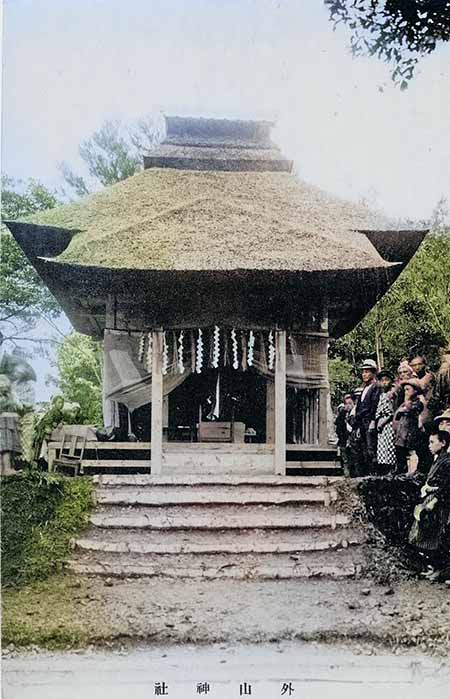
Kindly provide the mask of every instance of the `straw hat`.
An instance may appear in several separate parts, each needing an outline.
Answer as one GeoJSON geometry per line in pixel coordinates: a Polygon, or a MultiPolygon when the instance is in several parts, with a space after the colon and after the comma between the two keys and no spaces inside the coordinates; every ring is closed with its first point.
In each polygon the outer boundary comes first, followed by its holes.
{"type": "Polygon", "coordinates": [[[365,359],[361,365],[360,370],[368,369],[376,373],[378,369],[377,365],[375,361],[371,359],[365,359]]]}
{"type": "Polygon", "coordinates": [[[444,412],[440,415],[439,415],[434,418],[434,422],[438,422],[443,419],[450,420],[450,408],[448,408],[444,410],[444,412]]]}

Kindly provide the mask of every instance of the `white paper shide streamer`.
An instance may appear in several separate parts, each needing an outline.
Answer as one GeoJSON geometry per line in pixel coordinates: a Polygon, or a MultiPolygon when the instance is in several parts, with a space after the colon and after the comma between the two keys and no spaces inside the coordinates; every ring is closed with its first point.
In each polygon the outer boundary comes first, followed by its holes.
{"type": "Polygon", "coordinates": [[[145,353],[145,347],[146,335],[147,334],[143,333],[142,334],[139,341],[138,357],[138,361],[143,364],[145,353]]]}
{"type": "Polygon", "coordinates": [[[203,365],[203,339],[202,334],[203,334],[201,329],[199,329],[198,332],[197,344],[196,361],[196,372],[201,373],[203,365]]]}
{"type": "Polygon", "coordinates": [[[184,363],[184,332],[185,331],[181,330],[178,339],[178,369],[180,374],[183,374],[185,370],[184,363]]]}
{"type": "Polygon", "coordinates": [[[233,368],[238,370],[239,366],[238,353],[238,347],[236,330],[233,328],[231,331],[232,346],[233,362],[233,368]]]}
{"type": "Polygon", "coordinates": [[[168,346],[165,332],[163,332],[163,346],[162,367],[162,374],[166,376],[168,369],[168,346]]]}
{"type": "Polygon", "coordinates": [[[269,354],[268,363],[269,370],[272,370],[274,367],[276,350],[275,349],[273,331],[270,331],[268,339],[269,343],[269,347],[268,354],[269,354]]]}
{"type": "Polygon", "coordinates": [[[220,328],[216,325],[214,329],[213,338],[213,348],[212,367],[217,369],[219,367],[220,353],[220,328]]]}
{"type": "Polygon", "coordinates": [[[147,334],[147,350],[145,360],[145,365],[147,372],[151,372],[152,370],[152,343],[153,339],[151,330],[147,334]]]}
{"type": "Polygon", "coordinates": [[[249,366],[253,366],[254,358],[254,357],[255,336],[252,330],[250,330],[248,342],[248,354],[247,361],[249,366]]]}

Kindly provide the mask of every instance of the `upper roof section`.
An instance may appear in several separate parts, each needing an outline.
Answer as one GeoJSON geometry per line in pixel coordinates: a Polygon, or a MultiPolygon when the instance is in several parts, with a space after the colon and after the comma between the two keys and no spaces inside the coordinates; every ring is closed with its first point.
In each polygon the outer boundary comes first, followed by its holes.
{"type": "Polygon", "coordinates": [[[180,117],[166,117],[166,136],[163,142],[144,156],[144,168],[166,168],[196,170],[278,172],[290,172],[292,168],[292,161],[286,159],[270,138],[270,133],[274,123],[266,121],[252,121],[180,117]]]}
{"type": "Polygon", "coordinates": [[[231,146],[244,147],[271,148],[275,147],[270,137],[274,122],[264,121],[182,117],[174,116],[166,116],[166,135],[164,143],[180,145],[222,145],[226,144],[231,146]]]}

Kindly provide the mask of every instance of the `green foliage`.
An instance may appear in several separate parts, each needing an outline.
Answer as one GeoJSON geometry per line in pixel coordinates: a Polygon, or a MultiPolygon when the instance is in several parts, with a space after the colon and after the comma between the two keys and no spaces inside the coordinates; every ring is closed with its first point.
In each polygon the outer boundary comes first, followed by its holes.
{"type": "MultiPolygon", "coordinates": [[[[5,226],[2,226],[0,232],[0,320],[3,334],[0,334],[0,342],[10,339],[16,342],[32,328],[35,318],[43,314],[55,316],[61,311],[56,301],[42,282],[5,226]]],[[[33,213],[55,207],[59,202],[55,193],[50,191],[40,183],[31,179],[26,183],[2,175],[2,220],[16,220],[33,213]]]]}
{"type": "Polygon", "coordinates": [[[450,233],[444,230],[429,234],[410,263],[389,291],[353,331],[337,341],[331,343],[330,352],[331,357],[339,357],[356,367],[363,359],[368,357],[376,359],[380,365],[395,369],[401,359],[418,353],[426,355],[431,366],[437,368],[439,361],[439,349],[448,346],[450,339],[450,233]]]}
{"type": "Polygon", "coordinates": [[[30,179],[25,183],[5,175],[1,177],[2,193],[2,220],[7,219],[15,220],[32,214],[36,212],[53,208],[59,204],[56,193],[49,190],[37,180],[30,179]]]}
{"type": "Polygon", "coordinates": [[[330,18],[335,24],[346,23],[351,30],[351,48],[355,55],[375,55],[379,58],[393,64],[392,78],[403,90],[407,87],[420,57],[432,53],[436,48],[439,41],[450,41],[450,5],[447,0],[388,0],[381,2],[370,0],[323,0],[330,13],[330,18]]]}
{"type": "Polygon", "coordinates": [[[359,383],[354,367],[346,360],[339,357],[335,357],[330,359],[328,364],[332,407],[336,408],[342,401],[344,395],[352,391],[359,383]]]}
{"type": "MultiPolygon", "coordinates": [[[[154,119],[147,117],[125,126],[118,120],[106,120],[100,128],[80,144],[79,151],[81,157],[87,167],[89,173],[95,184],[99,183],[103,186],[107,186],[128,178],[142,169],[143,152],[155,144],[160,137],[160,128],[154,119]]],[[[78,197],[89,193],[91,188],[84,178],[73,171],[68,163],[64,162],[58,164],[65,181],[78,197]]]]}
{"type": "Polygon", "coordinates": [[[2,527],[2,581],[4,585],[19,587],[34,580],[41,580],[53,573],[61,570],[69,551],[70,539],[82,528],[87,525],[89,511],[92,504],[92,484],[89,478],[66,479],[61,476],[33,470],[26,473],[2,478],[2,496],[1,505],[2,527]]]}
{"type": "Polygon", "coordinates": [[[130,151],[129,145],[120,132],[119,124],[116,122],[106,121],[101,129],[94,133],[92,137],[83,142],[79,149],[81,157],[87,163],[90,175],[97,178],[103,186],[107,186],[127,178],[135,173],[140,163],[138,155],[130,151]]]}
{"type": "Polygon", "coordinates": [[[79,418],[82,424],[91,424],[98,425],[102,424],[102,360],[101,343],[79,333],[73,332],[65,338],[57,353],[57,364],[59,372],[59,387],[65,400],[80,404],[79,418]]]}

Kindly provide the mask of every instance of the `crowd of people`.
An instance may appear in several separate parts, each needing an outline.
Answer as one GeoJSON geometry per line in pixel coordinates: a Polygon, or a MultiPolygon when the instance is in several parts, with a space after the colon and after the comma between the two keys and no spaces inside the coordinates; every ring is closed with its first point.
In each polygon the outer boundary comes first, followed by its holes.
{"type": "Polygon", "coordinates": [[[335,423],[343,469],[346,476],[388,475],[413,474],[417,472],[427,475],[433,460],[429,447],[429,438],[432,433],[440,430],[450,433],[450,407],[440,411],[440,402],[434,398],[435,376],[427,367],[425,357],[420,356],[400,362],[396,376],[388,369],[378,370],[375,360],[366,359],[360,367],[362,385],[344,397],[344,402],[338,409],[335,423]]]}
{"type": "Polygon", "coordinates": [[[450,405],[442,406],[442,397],[438,395],[435,376],[428,368],[425,357],[417,356],[399,363],[396,375],[388,369],[379,370],[374,360],[367,358],[360,367],[362,386],[345,396],[343,404],[338,408],[335,423],[343,469],[346,476],[357,477],[376,475],[384,476],[388,475],[419,479],[421,488],[409,535],[409,543],[422,553],[428,565],[424,575],[431,580],[444,580],[450,585],[450,405]]]}

